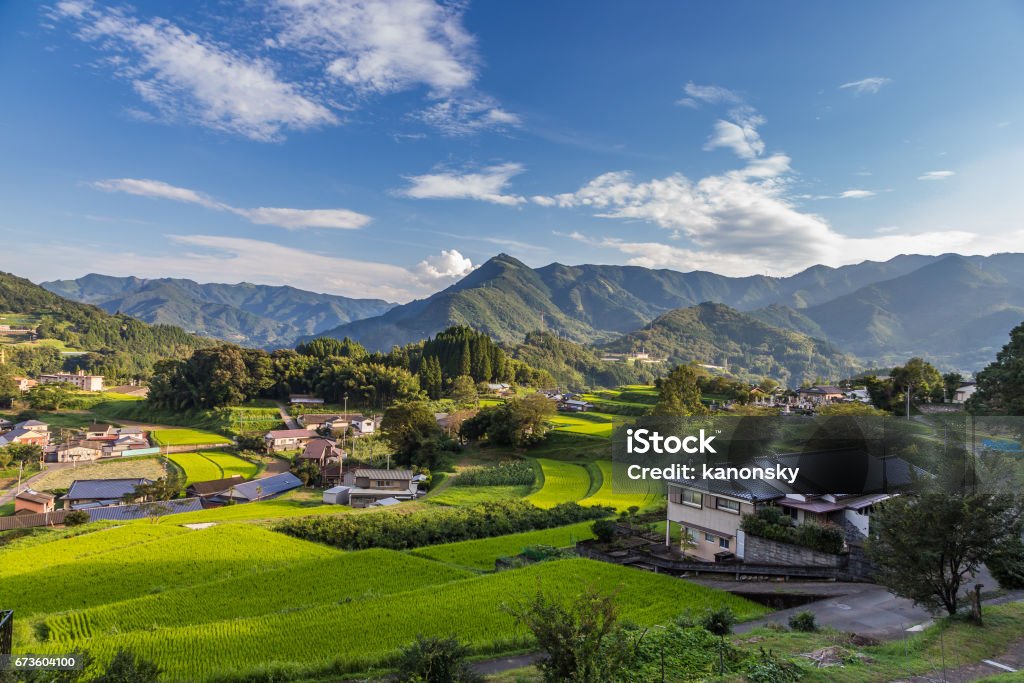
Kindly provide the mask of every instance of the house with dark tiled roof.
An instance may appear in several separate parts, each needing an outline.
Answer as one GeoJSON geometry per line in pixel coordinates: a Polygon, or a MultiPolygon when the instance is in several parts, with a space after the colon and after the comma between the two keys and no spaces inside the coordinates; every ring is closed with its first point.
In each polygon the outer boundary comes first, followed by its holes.
{"type": "Polygon", "coordinates": [[[309,440],[319,437],[315,430],[307,429],[286,429],[284,430],[272,430],[266,433],[264,437],[265,444],[268,452],[272,452],[294,450],[303,448],[309,440]]]}
{"type": "Polygon", "coordinates": [[[349,492],[349,499],[351,507],[365,507],[377,501],[392,497],[401,501],[415,499],[418,495],[418,484],[415,480],[415,473],[411,470],[395,470],[364,468],[359,468],[346,477],[346,483],[352,486],[349,492]]]}
{"type": "Polygon", "coordinates": [[[141,485],[153,483],[150,479],[140,478],[123,478],[115,479],[75,480],[63,498],[64,509],[84,509],[121,503],[141,485]]]}
{"type": "Polygon", "coordinates": [[[209,497],[212,502],[225,503],[232,502],[241,503],[254,502],[271,499],[302,486],[302,482],[294,475],[289,472],[244,482],[232,487],[225,493],[209,497]]]}
{"type": "Polygon", "coordinates": [[[798,476],[792,484],[776,479],[726,479],[704,478],[698,465],[695,477],[668,482],[666,545],[670,545],[672,525],[678,525],[681,539],[689,537],[691,544],[686,553],[699,559],[712,562],[726,556],[744,558],[744,536],[740,527],[743,516],[754,514],[765,506],[777,506],[786,511],[797,524],[812,522],[837,524],[852,538],[867,537],[872,506],[908,488],[916,478],[928,475],[899,457],[874,457],[859,449],[841,450],[771,455],[740,463],[737,467],[797,468],[798,476]],[[846,483],[847,493],[838,492],[841,482],[846,483]]]}

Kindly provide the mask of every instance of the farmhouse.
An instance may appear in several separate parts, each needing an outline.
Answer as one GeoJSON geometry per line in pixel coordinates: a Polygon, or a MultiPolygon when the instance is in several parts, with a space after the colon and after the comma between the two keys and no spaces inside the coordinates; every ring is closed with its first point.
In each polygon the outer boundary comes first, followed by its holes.
{"type": "Polygon", "coordinates": [[[39,382],[43,384],[54,383],[68,383],[83,391],[98,392],[103,391],[104,385],[104,377],[101,375],[87,375],[81,370],[76,373],[69,373],[63,372],[40,375],[39,382]]]}
{"type": "Polygon", "coordinates": [[[275,498],[286,492],[302,486],[302,482],[293,474],[288,472],[260,479],[251,480],[234,486],[224,493],[211,496],[211,502],[226,503],[233,501],[237,503],[253,502],[275,498]]]}
{"type": "Polygon", "coordinates": [[[780,480],[725,480],[696,478],[672,481],[668,485],[668,503],[665,545],[671,545],[670,537],[673,523],[679,526],[682,538],[689,537],[694,545],[685,552],[699,559],[712,562],[734,557],[743,559],[745,538],[741,526],[742,516],[753,514],[764,506],[774,505],[785,509],[797,525],[808,522],[831,523],[840,526],[850,540],[858,540],[867,537],[872,506],[890,497],[910,485],[918,470],[905,461],[896,457],[877,458],[853,449],[804,454],[786,454],[755,460],[757,466],[774,466],[777,462],[786,467],[801,466],[800,475],[791,487],[780,480]],[[856,458],[867,464],[862,483],[857,486],[866,493],[843,494],[824,491],[816,480],[818,474],[828,469],[828,459],[850,461],[856,458]]]}
{"type": "Polygon", "coordinates": [[[112,425],[101,423],[95,423],[85,428],[85,438],[91,440],[106,440],[113,441],[117,439],[118,435],[118,429],[112,425]]]}
{"type": "Polygon", "coordinates": [[[40,514],[53,512],[55,505],[55,496],[51,494],[28,489],[18,494],[15,498],[15,514],[40,514]]]}
{"type": "Polygon", "coordinates": [[[287,429],[285,430],[273,430],[266,433],[264,437],[265,444],[268,452],[272,452],[286,450],[292,450],[303,448],[309,440],[318,437],[317,433],[313,430],[309,429],[287,429]]]}
{"type": "Polygon", "coordinates": [[[585,412],[593,408],[593,405],[585,401],[573,399],[562,400],[558,405],[558,410],[565,412],[585,412]]]}
{"type": "MultiPolygon", "coordinates": [[[[85,509],[124,502],[126,496],[130,496],[138,486],[152,483],[150,479],[140,478],[75,480],[63,498],[64,509],[85,509]]],[[[132,499],[137,503],[141,498],[132,499]]]]}
{"type": "Polygon", "coordinates": [[[48,461],[52,457],[52,461],[64,463],[68,462],[91,461],[104,457],[106,445],[102,442],[85,440],[73,440],[56,446],[47,457],[48,461]]]}
{"type": "Polygon", "coordinates": [[[300,415],[297,418],[298,423],[304,428],[314,430],[325,426],[329,423],[335,420],[341,419],[343,415],[331,413],[312,413],[300,415]]]}
{"type": "Polygon", "coordinates": [[[401,500],[409,500],[414,499],[418,496],[417,484],[414,480],[414,474],[412,470],[389,470],[360,468],[346,477],[346,483],[351,482],[352,487],[349,493],[351,507],[366,507],[375,502],[391,497],[401,500]]]}
{"type": "Polygon", "coordinates": [[[303,461],[312,461],[322,469],[326,466],[328,462],[340,460],[343,456],[344,452],[336,447],[335,442],[322,437],[318,437],[307,442],[302,453],[297,457],[303,461]]]}
{"type": "Polygon", "coordinates": [[[232,487],[234,487],[245,482],[245,478],[241,474],[237,474],[230,477],[221,479],[198,482],[194,482],[186,488],[186,496],[203,499],[207,499],[228,493],[232,487]]]}
{"type": "Polygon", "coordinates": [[[23,393],[27,391],[39,383],[35,380],[20,376],[12,376],[11,378],[15,383],[17,390],[23,393]]]}

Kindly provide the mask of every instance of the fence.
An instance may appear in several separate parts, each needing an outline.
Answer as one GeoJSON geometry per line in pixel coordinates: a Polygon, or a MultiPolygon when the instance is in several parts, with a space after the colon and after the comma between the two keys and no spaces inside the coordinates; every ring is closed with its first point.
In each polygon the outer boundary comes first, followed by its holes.
{"type": "Polygon", "coordinates": [[[0,656],[12,654],[13,634],[13,611],[3,609],[0,613],[0,656]]]}
{"type": "Polygon", "coordinates": [[[0,517],[0,531],[6,531],[14,529],[29,528],[63,524],[66,515],[68,511],[64,510],[57,510],[47,513],[21,514],[0,517]]]}

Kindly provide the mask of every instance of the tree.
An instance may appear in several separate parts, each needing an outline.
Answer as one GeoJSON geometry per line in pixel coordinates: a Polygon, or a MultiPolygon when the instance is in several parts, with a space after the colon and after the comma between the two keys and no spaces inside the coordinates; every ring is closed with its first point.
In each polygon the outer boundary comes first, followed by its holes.
{"type": "Polygon", "coordinates": [[[930,491],[915,495],[903,495],[881,503],[872,517],[871,534],[866,545],[867,554],[878,567],[878,581],[893,592],[931,610],[945,609],[949,615],[955,614],[960,604],[962,586],[993,554],[1020,533],[1021,501],[1007,494],[962,494],[943,491],[930,491]]]}
{"type": "Polygon", "coordinates": [[[87,512],[83,510],[72,510],[67,513],[64,518],[64,524],[69,527],[78,526],[89,522],[91,518],[87,512]]]}
{"type": "Polygon", "coordinates": [[[545,438],[549,430],[549,421],[555,411],[553,403],[543,395],[535,394],[524,397],[514,398],[502,404],[480,410],[475,416],[464,421],[460,431],[461,436],[468,439],[479,439],[484,437],[496,444],[523,447],[538,443],[545,438]]]}
{"type": "Polygon", "coordinates": [[[433,413],[427,403],[420,401],[410,401],[392,405],[386,409],[381,426],[384,438],[396,453],[408,457],[414,454],[424,441],[435,439],[440,436],[441,432],[433,413]]]}
{"type": "Polygon", "coordinates": [[[103,674],[93,679],[91,683],[157,683],[161,671],[155,663],[134,654],[131,650],[119,649],[110,662],[103,674]]]}
{"type": "Polygon", "coordinates": [[[691,365],[681,365],[676,367],[665,377],[658,380],[659,399],[653,410],[653,415],[668,416],[687,416],[708,414],[707,408],[702,404],[698,373],[691,365]]]}
{"type": "Polygon", "coordinates": [[[473,670],[467,660],[470,650],[455,638],[426,637],[419,635],[413,643],[402,649],[397,662],[397,683],[483,683],[484,677],[473,670]]]}
{"type": "Polygon", "coordinates": [[[35,444],[25,444],[13,443],[1,448],[14,462],[27,464],[40,461],[42,457],[42,447],[35,444]]]}
{"type": "Polygon", "coordinates": [[[71,384],[60,382],[39,384],[26,391],[26,400],[33,409],[42,410],[59,410],[75,397],[75,389],[71,384]]]}
{"type": "Polygon", "coordinates": [[[723,607],[718,609],[707,612],[701,621],[701,626],[710,633],[719,637],[720,641],[719,646],[719,674],[724,674],[724,642],[725,636],[729,635],[732,631],[733,626],[736,620],[734,614],[730,608],[723,607]]]}
{"type": "Polygon", "coordinates": [[[953,400],[957,390],[963,382],[963,376],[957,372],[950,372],[943,375],[942,376],[944,391],[944,400],[948,402],[953,400]]]}
{"type": "Polygon", "coordinates": [[[976,375],[977,390],[967,401],[967,411],[975,415],[1024,416],[1024,322],[1010,331],[1010,341],[997,353],[996,360],[976,375]]]}
{"type": "Polygon", "coordinates": [[[941,393],[943,389],[943,379],[938,370],[929,363],[918,357],[913,357],[904,365],[892,369],[891,374],[894,389],[899,392],[910,393],[913,400],[932,400],[941,399],[941,393]]]}
{"type": "Polygon", "coordinates": [[[300,479],[304,486],[309,486],[311,482],[317,481],[320,476],[320,471],[316,464],[310,460],[297,458],[290,467],[290,472],[300,479]]]}
{"type": "Polygon", "coordinates": [[[148,483],[143,483],[135,486],[133,492],[126,494],[125,498],[129,502],[139,499],[147,501],[168,501],[179,497],[184,487],[184,482],[177,470],[171,470],[166,476],[148,483]]]}
{"type": "Polygon", "coordinates": [[[420,383],[421,387],[431,399],[436,399],[440,398],[442,386],[442,371],[438,359],[432,356],[426,358],[422,361],[419,373],[420,383]]]}
{"type": "Polygon", "coordinates": [[[478,402],[478,395],[476,387],[472,377],[468,375],[460,375],[453,380],[449,395],[456,404],[461,406],[474,405],[478,402]]]}
{"type": "Polygon", "coordinates": [[[628,653],[625,649],[612,647],[621,633],[618,621],[618,613],[613,596],[602,594],[592,587],[581,594],[565,601],[544,593],[540,588],[530,601],[503,608],[532,633],[544,656],[537,665],[545,683],[604,683],[615,680],[628,661],[628,653]]]}

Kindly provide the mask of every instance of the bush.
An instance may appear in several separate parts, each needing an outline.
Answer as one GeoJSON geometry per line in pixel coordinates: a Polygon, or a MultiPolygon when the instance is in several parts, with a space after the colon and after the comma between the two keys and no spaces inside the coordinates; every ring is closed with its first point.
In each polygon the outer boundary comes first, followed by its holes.
{"type": "Polygon", "coordinates": [[[616,537],[616,524],[613,520],[607,519],[599,519],[592,524],[591,528],[597,540],[601,543],[610,543],[616,537]]]}
{"type": "Polygon", "coordinates": [[[790,628],[796,631],[805,632],[813,632],[817,630],[815,616],[812,612],[806,611],[802,611],[791,616],[788,621],[790,628]]]}
{"type": "Polygon", "coordinates": [[[486,502],[464,508],[447,508],[417,513],[384,511],[370,514],[295,518],[285,520],[276,526],[275,530],[306,540],[320,542],[349,550],[373,548],[385,548],[397,550],[490,537],[567,525],[606,516],[612,512],[607,507],[583,507],[574,503],[564,503],[549,509],[541,509],[521,500],[502,500],[486,502]]]}
{"type": "Polygon", "coordinates": [[[481,675],[472,670],[466,660],[470,650],[453,637],[445,639],[419,635],[414,642],[402,650],[397,663],[398,674],[396,679],[400,683],[482,683],[484,679],[481,675]]]}
{"type": "Polygon", "coordinates": [[[1024,588],[1024,543],[1018,538],[1014,538],[995,548],[991,553],[985,563],[991,574],[997,581],[1000,587],[1005,590],[1016,590],[1024,588]]]}
{"type": "Polygon", "coordinates": [[[160,671],[155,663],[136,656],[132,651],[120,649],[114,656],[103,674],[93,679],[91,683],[157,683],[160,671]]]}
{"type": "Polygon", "coordinates": [[[809,522],[796,526],[790,517],[783,511],[775,507],[767,507],[759,510],[752,515],[745,515],[741,522],[741,529],[750,535],[785,543],[803,546],[823,553],[836,554],[842,552],[845,540],[841,529],[837,525],[809,522]]]}
{"type": "Polygon", "coordinates": [[[757,660],[748,668],[745,678],[751,683],[794,683],[799,680],[801,673],[798,667],[793,663],[780,660],[771,650],[766,651],[760,647],[760,654],[757,660]]]}
{"type": "Polygon", "coordinates": [[[497,486],[530,485],[535,484],[536,474],[533,464],[522,460],[500,462],[497,466],[482,466],[472,467],[462,470],[453,481],[453,486],[497,486]]]}
{"type": "Polygon", "coordinates": [[[65,526],[72,527],[88,523],[91,519],[88,513],[82,510],[73,510],[68,512],[64,519],[65,526]]]}

